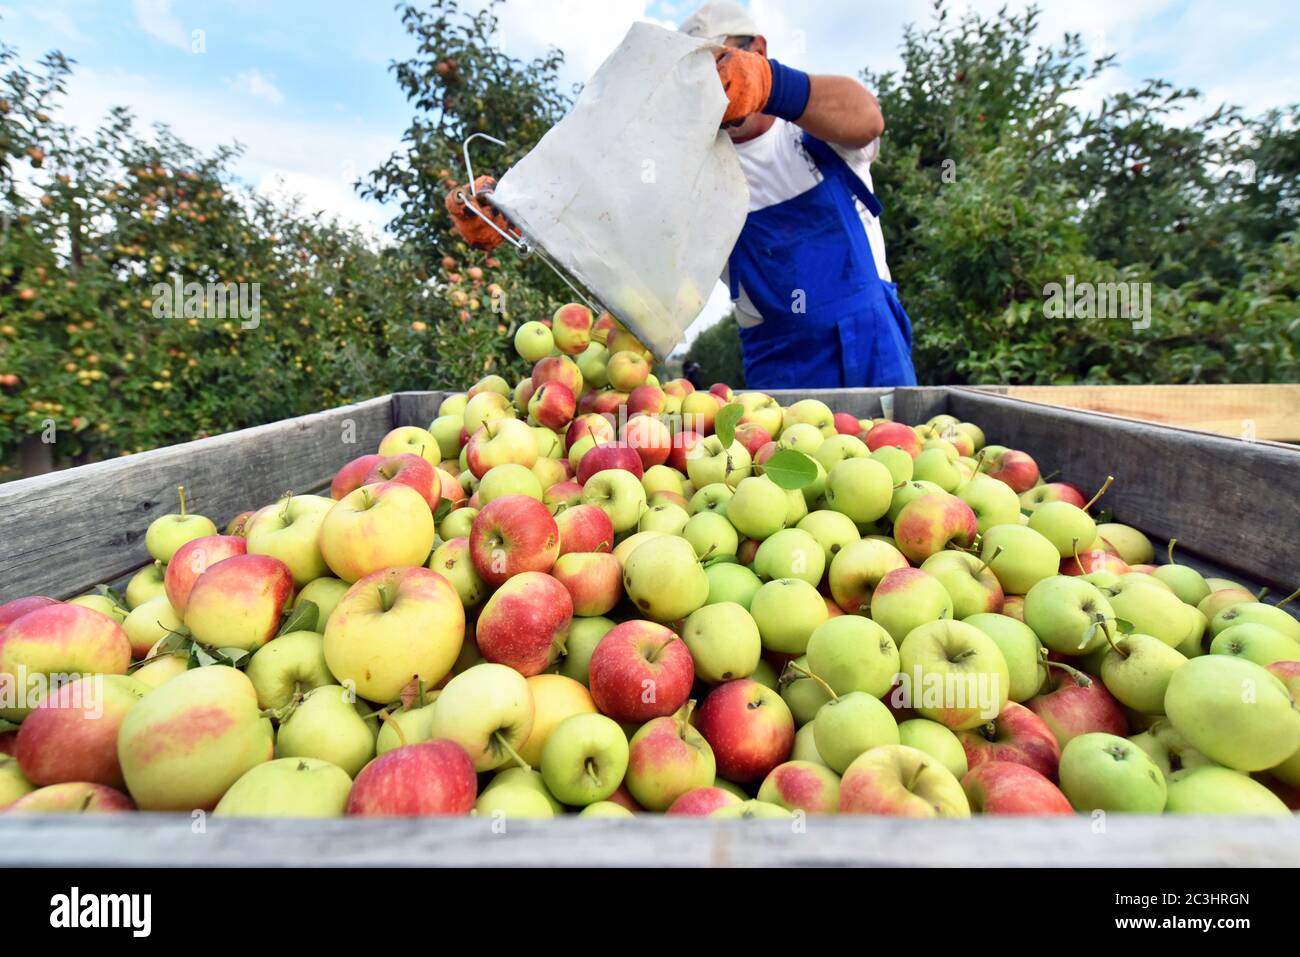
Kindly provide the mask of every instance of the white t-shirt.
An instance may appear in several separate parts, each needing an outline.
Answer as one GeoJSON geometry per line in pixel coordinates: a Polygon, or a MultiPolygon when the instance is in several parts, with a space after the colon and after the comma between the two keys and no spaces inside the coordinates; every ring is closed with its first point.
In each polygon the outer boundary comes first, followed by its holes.
{"type": "MultiPolygon", "coordinates": [[[[777,117],[770,129],[758,137],[734,145],[750,189],[750,211],[756,211],[792,199],[817,185],[822,179],[821,173],[801,142],[803,130],[793,123],[777,117]]],[[[855,203],[870,245],[878,275],[886,281],[892,281],[886,260],[883,232],[880,222],[855,197],[855,203]]],[[[846,161],[850,168],[870,189],[874,189],[869,167],[878,155],[880,144],[878,139],[861,149],[850,149],[832,145],[833,149],[846,161]]],[[[736,319],[743,328],[758,325],[762,319],[742,286],[736,306],[736,319]]],[[[727,283],[727,275],[724,269],[723,282],[727,283]]]]}

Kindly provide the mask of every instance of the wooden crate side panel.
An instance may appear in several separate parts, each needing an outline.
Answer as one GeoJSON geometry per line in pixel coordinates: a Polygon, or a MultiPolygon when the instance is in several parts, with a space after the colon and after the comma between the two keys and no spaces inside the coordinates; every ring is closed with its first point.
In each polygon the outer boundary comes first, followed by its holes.
{"type": "Polygon", "coordinates": [[[101,582],[109,582],[149,561],[143,537],[153,519],[177,510],[176,485],[185,485],[191,511],[210,517],[220,528],[238,512],[268,504],[286,491],[307,492],[326,487],[339,467],[354,457],[372,452],[392,426],[392,400],[388,395],[341,408],[59,472],[0,485],[0,602],[31,594],[70,598],[101,582]]]}
{"type": "Polygon", "coordinates": [[[951,413],[982,425],[990,442],[1028,451],[1045,472],[1061,469],[1061,477],[1092,494],[1112,473],[1116,480],[1103,501],[1119,521],[1136,526],[1157,539],[1177,538],[1185,549],[1275,589],[1292,590],[1300,573],[1300,450],[1272,443],[1246,441],[1101,414],[1061,408],[965,389],[953,389],[948,401],[951,413]]]}
{"type": "Polygon", "coordinates": [[[900,387],[892,388],[781,390],[767,391],[784,407],[804,399],[815,399],[823,402],[836,412],[847,412],[859,418],[873,418],[882,416],[882,397],[893,395],[893,419],[910,424],[919,424],[938,414],[947,411],[947,387],[900,387]]]}
{"type": "Polygon", "coordinates": [[[416,426],[427,429],[437,414],[438,407],[449,393],[441,391],[418,392],[412,391],[392,394],[394,427],[409,426],[416,426]]]}

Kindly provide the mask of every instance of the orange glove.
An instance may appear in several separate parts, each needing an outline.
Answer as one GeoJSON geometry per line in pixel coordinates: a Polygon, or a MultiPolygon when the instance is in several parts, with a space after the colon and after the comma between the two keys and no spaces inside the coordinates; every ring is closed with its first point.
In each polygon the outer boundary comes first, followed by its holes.
{"type": "Polygon", "coordinates": [[[493,177],[482,175],[475,180],[476,195],[471,197],[469,185],[453,187],[446,195],[445,205],[452,218],[456,230],[469,245],[490,252],[502,243],[503,237],[486,222],[469,210],[467,203],[471,203],[486,214],[501,229],[516,236],[519,232],[512,227],[506,217],[492,205],[490,196],[496,185],[496,181],[493,177]],[[458,198],[458,194],[464,194],[464,200],[458,198]]]}
{"type": "Polygon", "coordinates": [[[772,70],[767,58],[757,53],[731,48],[726,48],[718,52],[715,59],[719,78],[728,97],[729,105],[723,117],[723,125],[739,123],[749,116],[760,111],[767,103],[770,96],[772,83],[772,70]]]}

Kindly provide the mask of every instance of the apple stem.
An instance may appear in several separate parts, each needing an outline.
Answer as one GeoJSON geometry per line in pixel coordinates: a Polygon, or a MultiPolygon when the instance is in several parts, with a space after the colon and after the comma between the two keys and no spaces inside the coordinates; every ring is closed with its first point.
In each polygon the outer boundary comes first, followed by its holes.
{"type": "Polygon", "coordinates": [[[690,699],[678,712],[679,718],[678,723],[679,737],[685,738],[690,719],[696,705],[695,699],[690,699]]]}
{"type": "Polygon", "coordinates": [[[180,514],[183,518],[187,514],[185,494],[185,488],[182,484],[177,486],[180,504],[180,514]]]}
{"type": "Polygon", "coordinates": [[[426,705],[426,682],[422,679],[417,679],[417,707],[422,708],[426,705]]]}
{"type": "Polygon", "coordinates": [[[518,765],[526,770],[532,771],[531,766],[512,748],[507,740],[501,735],[500,731],[495,731],[493,737],[497,743],[518,765]]]}
{"type": "Polygon", "coordinates": [[[392,609],[393,603],[388,593],[386,585],[380,585],[377,589],[380,599],[381,609],[386,612],[392,609]]]}
{"type": "Polygon", "coordinates": [[[1096,621],[1101,627],[1108,643],[1112,649],[1123,658],[1127,659],[1128,654],[1119,647],[1114,640],[1109,625],[1110,620],[1103,617],[1096,621]]]}
{"type": "Polygon", "coordinates": [[[973,577],[977,578],[987,570],[991,564],[1004,550],[1003,546],[998,546],[990,557],[982,563],[980,567],[975,572],[973,577]]]}
{"type": "Polygon", "coordinates": [[[400,742],[400,746],[406,746],[408,742],[400,725],[386,707],[382,708],[377,715],[385,725],[391,725],[400,742]]]}
{"type": "Polygon", "coordinates": [[[1054,478],[1061,474],[1061,470],[1058,469],[1042,477],[1044,484],[1050,483],[1054,478]]]}
{"type": "Polygon", "coordinates": [[[1075,562],[1080,575],[1084,574],[1085,571],[1081,561],[1079,550],[1079,539],[1075,538],[1072,541],[1072,551],[1075,562]]]}
{"type": "Polygon", "coordinates": [[[982,470],[983,461],[987,453],[987,449],[981,449],[975,460],[976,464],[975,473],[980,474],[982,470]]]}
{"type": "Polygon", "coordinates": [[[1174,549],[1177,542],[1177,538],[1169,539],[1167,551],[1168,564],[1172,565],[1175,564],[1174,555],[1174,549]]]}
{"type": "Polygon", "coordinates": [[[1107,491],[1114,481],[1114,476],[1108,476],[1102,486],[1092,498],[1083,506],[1083,511],[1087,512],[1107,491]]]}
{"type": "Polygon", "coordinates": [[[1295,591],[1277,603],[1276,607],[1281,607],[1300,596],[1300,588],[1295,591]]]}
{"type": "Polygon", "coordinates": [[[1092,681],[1090,677],[1078,669],[1064,663],[1048,660],[1046,663],[1049,669],[1055,667],[1063,670],[1070,674],[1081,687],[1087,687],[1091,685],[1092,681]]]}
{"type": "Polygon", "coordinates": [[[795,661],[791,660],[787,664],[786,668],[795,670],[805,677],[813,680],[822,687],[829,696],[832,701],[838,701],[839,697],[825,680],[811,671],[798,665],[795,661]]]}
{"type": "Polygon", "coordinates": [[[1271,589],[1267,586],[1263,586],[1255,597],[1256,602],[1262,602],[1265,596],[1270,593],[1271,589]]]}

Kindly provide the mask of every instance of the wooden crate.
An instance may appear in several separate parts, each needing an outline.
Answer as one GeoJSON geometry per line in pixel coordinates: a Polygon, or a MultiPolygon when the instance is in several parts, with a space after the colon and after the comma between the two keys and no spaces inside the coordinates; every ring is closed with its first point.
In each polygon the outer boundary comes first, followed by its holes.
{"type": "MultiPolygon", "coordinates": [[[[490,821],[456,820],[281,822],[204,820],[200,828],[188,815],[0,818],[0,865],[464,865],[468,864],[565,865],[1090,865],[1109,866],[1300,865],[1300,819],[1129,817],[925,822],[869,818],[810,819],[801,823],[685,821],[646,817],[621,822],[570,818],[548,822],[511,822],[505,834],[494,833],[490,821]]],[[[774,392],[783,405],[810,396],[861,417],[876,416],[890,403],[896,419],[916,423],[943,412],[980,423],[991,441],[1028,451],[1043,467],[1082,487],[1097,487],[1111,473],[1117,480],[1104,501],[1118,520],[1142,528],[1158,543],[1177,536],[1190,564],[1252,585],[1290,591],[1300,570],[1300,450],[1286,445],[1228,437],[1031,402],[978,389],[930,388],[774,392]]],[[[372,451],[389,428],[411,424],[428,426],[444,393],[399,393],[322,413],[0,486],[0,602],[33,592],[68,598],[100,582],[119,580],[148,561],[143,534],[154,517],[175,510],[175,485],[186,484],[196,509],[220,522],[284,493],[321,490],[345,461],[372,451]]]]}

